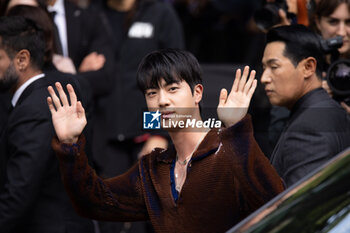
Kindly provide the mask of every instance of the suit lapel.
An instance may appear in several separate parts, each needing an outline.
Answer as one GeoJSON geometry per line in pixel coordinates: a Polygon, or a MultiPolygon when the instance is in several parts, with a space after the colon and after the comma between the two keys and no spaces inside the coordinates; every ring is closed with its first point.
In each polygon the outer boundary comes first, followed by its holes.
{"type": "Polygon", "coordinates": [[[284,126],[279,138],[273,151],[270,158],[270,163],[275,166],[276,170],[278,170],[278,168],[276,168],[277,163],[278,163],[276,155],[277,157],[281,152],[280,147],[284,145],[285,139],[284,141],[285,134],[288,128],[293,120],[293,119],[290,118],[290,115],[287,121],[285,126],[284,126]]]}
{"type": "Polygon", "coordinates": [[[50,85],[48,84],[46,76],[35,81],[28,86],[23,92],[18,100],[18,101],[16,105],[17,106],[21,104],[35,89],[40,88],[46,86],[50,85]]]}

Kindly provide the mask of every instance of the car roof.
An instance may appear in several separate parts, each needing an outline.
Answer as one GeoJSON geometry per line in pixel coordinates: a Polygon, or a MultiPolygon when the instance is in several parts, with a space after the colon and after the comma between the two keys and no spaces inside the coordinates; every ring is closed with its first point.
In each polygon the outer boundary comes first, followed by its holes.
{"type": "Polygon", "coordinates": [[[280,194],[228,231],[226,233],[236,233],[240,232],[251,233],[281,233],[296,232],[300,233],[307,232],[350,232],[350,147],[340,153],[327,163],[317,169],[280,194]]]}

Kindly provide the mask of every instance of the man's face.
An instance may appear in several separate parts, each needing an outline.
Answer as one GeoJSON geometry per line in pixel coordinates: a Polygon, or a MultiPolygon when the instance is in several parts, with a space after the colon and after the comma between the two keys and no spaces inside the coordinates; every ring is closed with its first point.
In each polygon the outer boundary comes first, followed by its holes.
{"type": "Polygon", "coordinates": [[[0,49],[0,91],[1,93],[6,92],[14,87],[18,81],[19,77],[14,64],[5,51],[6,50],[0,49]]]}
{"type": "Polygon", "coordinates": [[[298,99],[303,96],[304,86],[304,79],[300,63],[295,67],[289,58],[285,57],[283,54],[286,45],[282,42],[273,42],[268,44],[265,48],[264,55],[262,61],[264,69],[263,74],[261,78],[261,82],[265,85],[265,90],[271,104],[291,108],[298,99]]]}
{"type": "Polygon", "coordinates": [[[200,100],[202,96],[202,89],[198,90],[198,84],[194,89],[193,94],[190,87],[186,81],[181,81],[177,83],[172,83],[168,84],[162,79],[159,85],[161,87],[152,89],[147,89],[145,95],[146,100],[149,110],[154,111],[158,110],[162,113],[161,118],[166,119],[179,120],[183,120],[182,117],[174,119],[174,115],[190,116],[194,116],[198,110],[199,106],[198,105],[200,100]]]}

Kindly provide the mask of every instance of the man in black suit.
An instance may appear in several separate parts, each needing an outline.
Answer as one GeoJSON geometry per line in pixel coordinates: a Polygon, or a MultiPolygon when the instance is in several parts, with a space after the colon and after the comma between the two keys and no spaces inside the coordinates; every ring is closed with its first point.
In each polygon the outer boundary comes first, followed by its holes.
{"type": "MultiPolygon", "coordinates": [[[[54,134],[51,121],[50,113],[45,100],[48,94],[46,88],[56,82],[53,77],[46,77],[42,72],[45,45],[43,33],[33,22],[20,17],[5,17],[0,19],[0,88],[1,92],[9,91],[13,93],[11,101],[12,109],[8,116],[7,122],[0,135],[0,228],[2,233],[36,233],[40,232],[47,233],[65,232],[88,233],[93,232],[93,225],[90,220],[80,217],[76,214],[64,189],[55,156],[51,148],[51,138],[54,134]]],[[[58,78],[56,81],[73,82],[75,81],[71,79],[58,78]]]]}
{"type": "Polygon", "coordinates": [[[113,40],[107,30],[103,16],[96,10],[92,8],[83,9],[68,0],[50,0],[48,3],[48,9],[52,14],[54,22],[56,26],[59,37],[56,38],[57,52],[65,57],[69,57],[72,61],[81,78],[89,83],[91,89],[95,97],[101,96],[111,92],[113,85],[113,56],[113,40]]]}
{"type": "Polygon", "coordinates": [[[350,121],[349,117],[339,104],[329,97],[327,93],[321,87],[321,78],[323,58],[317,36],[302,25],[281,26],[270,30],[267,35],[267,43],[262,61],[265,69],[260,81],[265,85],[265,90],[270,101],[274,105],[287,107],[291,112],[286,126],[270,158],[272,164],[286,183],[287,187],[293,184],[343,150],[350,146],[350,121]]]}

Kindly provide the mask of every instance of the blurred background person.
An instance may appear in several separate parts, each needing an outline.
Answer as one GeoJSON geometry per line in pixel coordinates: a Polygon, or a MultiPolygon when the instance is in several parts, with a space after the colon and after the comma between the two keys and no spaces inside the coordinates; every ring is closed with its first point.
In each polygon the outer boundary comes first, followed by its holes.
{"type": "Polygon", "coordinates": [[[337,36],[341,36],[343,40],[343,44],[338,50],[339,54],[339,58],[350,58],[350,0],[320,0],[315,10],[314,20],[315,19],[316,29],[324,39],[329,39],[337,36]]]}
{"type": "MultiPolygon", "coordinates": [[[[327,73],[327,69],[331,63],[336,61],[340,59],[350,59],[350,0],[320,0],[317,5],[315,11],[313,29],[319,33],[324,39],[328,39],[333,38],[337,36],[341,37],[343,42],[342,46],[338,49],[338,53],[334,54],[327,59],[328,65],[324,69],[327,73]]],[[[322,84],[329,94],[339,101],[345,110],[350,114],[350,109],[349,105],[350,101],[350,81],[349,76],[343,78],[348,80],[344,83],[341,88],[346,88],[343,90],[347,90],[349,94],[345,98],[347,102],[344,101],[344,97],[337,98],[339,97],[336,94],[337,90],[332,89],[329,84],[329,80],[324,80],[322,84]]],[[[347,66],[350,67],[350,61],[349,61],[347,66]]],[[[327,74],[323,75],[327,77],[327,74]]]]}
{"type": "Polygon", "coordinates": [[[81,8],[69,0],[46,0],[47,8],[51,15],[57,32],[56,39],[56,50],[59,55],[57,60],[68,57],[72,60],[75,70],[74,72],[78,72],[88,80],[94,96],[100,96],[108,93],[113,82],[113,55],[111,49],[113,39],[108,36],[105,25],[98,11],[91,7],[85,9],[81,8]]]}

